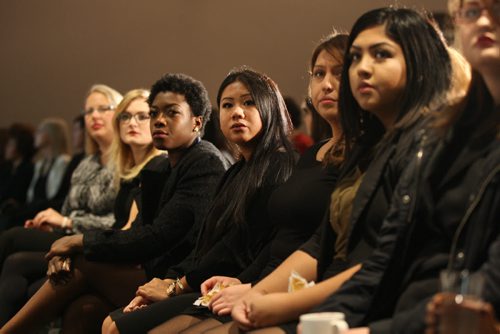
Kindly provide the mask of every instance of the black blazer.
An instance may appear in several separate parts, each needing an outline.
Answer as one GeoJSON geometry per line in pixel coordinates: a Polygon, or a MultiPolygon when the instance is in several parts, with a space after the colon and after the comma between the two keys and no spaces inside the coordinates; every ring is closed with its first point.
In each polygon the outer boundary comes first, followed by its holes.
{"type": "MultiPolygon", "coordinates": [[[[173,278],[185,275],[188,285],[194,289],[199,289],[201,284],[207,279],[215,275],[221,275],[235,277],[249,267],[259,254],[269,243],[275,235],[276,227],[269,215],[268,204],[269,197],[281,182],[276,182],[276,175],[288,157],[286,153],[278,153],[275,157],[275,163],[268,170],[262,185],[249,200],[245,220],[245,227],[231,226],[221,238],[211,246],[210,250],[198,256],[194,252],[180,264],[169,269],[166,275],[167,278],[173,278]]],[[[239,161],[225,174],[224,183],[221,187],[230,186],[230,180],[240,177],[239,173],[245,165],[245,161],[239,161]]],[[[203,229],[200,236],[204,235],[203,229]]]]}
{"type": "Polygon", "coordinates": [[[194,246],[201,223],[207,211],[217,185],[226,168],[223,157],[215,146],[208,142],[202,141],[193,145],[175,167],[171,168],[166,159],[144,170],[141,174],[141,201],[139,205],[139,214],[130,230],[91,231],[84,233],[84,254],[88,260],[128,263],[142,263],[148,278],[163,276],[167,268],[181,261],[191,251],[194,246]]]}

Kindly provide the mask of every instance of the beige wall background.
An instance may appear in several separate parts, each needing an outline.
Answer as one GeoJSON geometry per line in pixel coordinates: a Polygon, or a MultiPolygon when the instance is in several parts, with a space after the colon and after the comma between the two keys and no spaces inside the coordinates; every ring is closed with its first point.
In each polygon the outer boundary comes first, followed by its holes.
{"type": "MultiPolygon", "coordinates": [[[[310,54],[317,41],[334,29],[348,31],[356,18],[367,10],[396,3],[385,0],[142,0],[2,0],[0,4],[0,90],[1,111],[0,127],[6,127],[16,120],[36,124],[46,117],[58,116],[70,120],[80,112],[86,91],[93,83],[106,83],[122,92],[139,87],[148,87],[165,72],[184,72],[202,81],[208,89],[213,101],[219,84],[231,68],[245,64],[270,75],[278,84],[284,94],[300,99],[304,96],[307,84],[307,66],[310,54]]],[[[446,0],[400,0],[398,4],[431,11],[446,11],[446,0]]]]}

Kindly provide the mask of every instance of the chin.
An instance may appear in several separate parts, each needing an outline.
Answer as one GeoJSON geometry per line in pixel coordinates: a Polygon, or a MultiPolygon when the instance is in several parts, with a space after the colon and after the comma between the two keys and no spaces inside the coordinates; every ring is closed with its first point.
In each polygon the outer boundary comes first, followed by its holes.
{"type": "Polygon", "coordinates": [[[163,140],[159,139],[153,139],[153,143],[154,147],[160,150],[167,150],[167,146],[164,142],[163,140]]]}

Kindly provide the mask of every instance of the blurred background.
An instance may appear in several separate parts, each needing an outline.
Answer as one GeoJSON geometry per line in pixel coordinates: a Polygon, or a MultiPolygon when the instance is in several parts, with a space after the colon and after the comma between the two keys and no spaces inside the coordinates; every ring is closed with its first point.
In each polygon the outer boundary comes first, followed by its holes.
{"type": "Polygon", "coordinates": [[[313,48],[318,41],[334,29],[347,32],[356,18],[367,10],[395,3],[432,12],[446,12],[446,0],[385,1],[381,0],[195,0],[17,0],[13,1],[3,0],[0,4],[0,93],[1,109],[0,128],[5,128],[15,121],[26,122],[36,125],[45,117],[61,117],[69,121],[81,111],[85,93],[93,83],[103,83],[111,86],[123,93],[132,88],[148,87],[165,72],[184,72],[202,81],[208,89],[213,102],[219,84],[230,69],[240,65],[248,65],[271,76],[279,85],[283,93],[300,101],[306,93],[308,61],[313,48]]]}

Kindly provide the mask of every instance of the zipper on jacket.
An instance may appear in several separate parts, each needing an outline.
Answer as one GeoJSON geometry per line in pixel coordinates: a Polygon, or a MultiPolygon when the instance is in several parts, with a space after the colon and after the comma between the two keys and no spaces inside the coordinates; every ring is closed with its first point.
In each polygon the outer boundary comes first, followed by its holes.
{"type": "MultiPolygon", "coordinates": [[[[414,195],[414,199],[407,216],[407,223],[411,223],[412,218],[415,210],[419,191],[418,190],[419,184],[420,186],[421,176],[422,172],[421,171],[424,154],[424,147],[427,141],[427,137],[426,130],[422,129],[419,133],[420,136],[419,149],[416,154],[417,161],[416,162],[415,174],[416,182],[415,181],[416,187],[414,195]]],[[[411,199],[408,194],[407,194],[402,197],[403,203],[411,201],[411,199]]]]}

